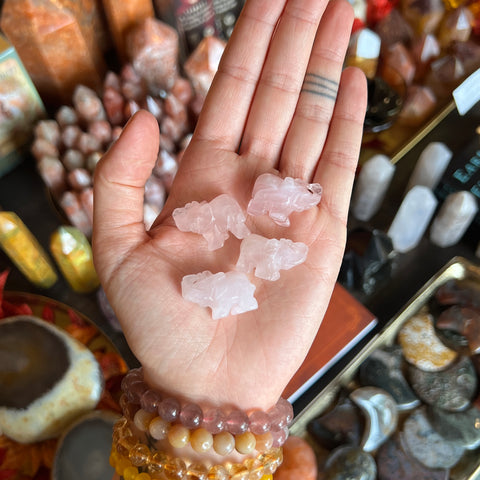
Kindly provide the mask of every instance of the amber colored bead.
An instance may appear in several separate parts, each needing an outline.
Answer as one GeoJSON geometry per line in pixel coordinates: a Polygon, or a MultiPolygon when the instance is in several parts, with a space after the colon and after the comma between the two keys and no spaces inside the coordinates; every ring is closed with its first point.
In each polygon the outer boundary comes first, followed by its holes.
{"type": "Polygon", "coordinates": [[[273,437],[271,433],[267,432],[264,434],[254,436],[256,437],[256,450],[260,452],[266,452],[272,448],[273,442],[273,437]]]}
{"type": "Polygon", "coordinates": [[[145,472],[142,472],[136,476],[134,480],[151,480],[151,478],[149,474],[145,472]]]}
{"type": "Polygon", "coordinates": [[[161,452],[155,452],[150,458],[149,465],[148,463],[147,469],[152,478],[163,478],[163,473],[165,464],[169,461],[169,457],[165,453],[161,452]]]}
{"type": "Polygon", "coordinates": [[[131,467],[131,463],[128,458],[122,457],[117,462],[115,468],[116,473],[121,476],[122,476],[125,469],[131,467]]]}
{"type": "Polygon", "coordinates": [[[170,429],[170,424],[164,420],[160,417],[156,417],[149,423],[148,430],[151,436],[156,440],[162,440],[167,438],[169,427],[170,429]]]}
{"type": "Polygon", "coordinates": [[[186,473],[185,480],[207,480],[208,470],[206,466],[201,463],[192,463],[188,468],[186,473]]]}
{"type": "Polygon", "coordinates": [[[213,438],[212,434],[203,428],[198,428],[191,433],[190,438],[190,442],[193,450],[199,453],[203,453],[207,451],[212,447],[213,443],[213,438]]]}
{"type": "Polygon", "coordinates": [[[132,436],[126,436],[121,438],[120,438],[117,444],[116,445],[116,449],[118,453],[124,456],[128,456],[130,449],[134,447],[137,443],[136,439],[132,436]]]}
{"type": "Polygon", "coordinates": [[[176,448],[180,448],[184,447],[188,444],[190,437],[190,433],[189,429],[180,424],[176,424],[171,427],[167,435],[169,442],[172,446],[176,448]]]}
{"type": "Polygon", "coordinates": [[[263,454],[258,457],[259,461],[263,463],[266,474],[273,474],[283,461],[283,454],[281,448],[275,448],[263,454]]]}
{"type": "Polygon", "coordinates": [[[149,463],[150,455],[150,450],[148,446],[144,444],[137,444],[130,450],[129,454],[129,458],[132,464],[133,465],[138,467],[147,465],[149,463]]]}
{"type": "Polygon", "coordinates": [[[258,459],[254,458],[250,458],[244,461],[244,465],[249,471],[249,475],[248,479],[251,480],[261,480],[264,475],[264,467],[263,465],[258,459]]]}
{"type": "Polygon", "coordinates": [[[223,456],[227,455],[232,452],[235,446],[235,439],[231,433],[225,431],[218,434],[214,435],[213,440],[213,447],[216,453],[223,456]]]}
{"type": "Polygon", "coordinates": [[[138,474],[138,468],[133,466],[129,466],[131,467],[127,467],[123,472],[123,476],[122,474],[124,480],[135,480],[135,479],[138,474]]]}
{"type": "Polygon", "coordinates": [[[156,415],[153,413],[148,412],[142,409],[140,409],[135,413],[134,418],[133,420],[135,425],[140,431],[144,432],[148,430],[150,422],[154,419],[156,415]]]}
{"type": "Polygon", "coordinates": [[[186,473],[187,469],[185,462],[179,458],[174,458],[169,461],[165,463],[164,472],[164,476],[169,480],[183,480],[186,473]]]}
{"type": "Polygon", "coordinates": [[[248,480],[249,474],[249,470],[242,464],[234,463],[229,466],[229,472],[231,476],[231,480],[248,480]]]}
{"type": "Polygon", "coordinates": [[[227,470],[224,466],[220,465],[216,465],[212,467],[211,467],[209,471],[207,476],[208,480],[225,480],[229,479],[230,476],[227,470]]]}
{"type": "Polygon", "coordinates": [[[241,434],[235,436],[235,447],[238,452],[242,454],[250,454],[254,449],[255,451],[256,441],[255,436],[250,432],[248,431],[241,434]]]}

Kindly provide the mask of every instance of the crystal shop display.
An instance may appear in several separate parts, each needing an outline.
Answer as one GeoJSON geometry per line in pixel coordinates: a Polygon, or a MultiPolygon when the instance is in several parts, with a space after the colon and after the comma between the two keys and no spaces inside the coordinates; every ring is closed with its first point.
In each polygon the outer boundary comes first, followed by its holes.
{"type": "Polygon", "coordinates": [[[76,85],[81,84],[93,87],[100,87],[105,68],[101,47],[98,43],[98,13],[92,0],[75,1],[67,0],[60,2],[52,0],[6,0],[3,5],[1,20],[1,29],[14,46],[26,69],[31,77],[43,100],[54,105],[61,99],[68,102],[76,85]]]}
{"type": "Polygon", "coordinates": [[[280,270],[288,270],[304,262],[308,253],[308,247],[304,243],[292,241],[284,238],[280,239],[269,239],[256,234],[250,234],[241,242],[240,251],[240,255],[235,268],[246,273],[250,273],[255,269],[255,277],[273,281],[280,279],[280,270]]]}
{"type": "Polygon", "coordinates": [[[248,204],[247,211],[249,215],[256,216],[268,214],[273,221],[281,226],[290,226],[289,215],[294,212],[300,212],[312,208],[320,202],[322,191],[322,187],[318,184],[309,184],[305,181],[301,179],[295,179],[291,177],[282,178],[276,175],[267,173],[259,176],[255,183],[252,194],[252,198],[248,204]]]}
{"type": "Polygon", "coordinates": [[[96,289],[99,285],[99,281],[93,263],[93,254],[88,240],[82,232],[74,227],[68,226],[60,226],[52,235],[50,241],[50,249],[54,258],[62,273],[73,290],[80,293],[89,293],[96,289]]]}
{"type": "Polygon", "coordinates": [[[26,277],[31,282],[41,288],[48,288],[57,282],[57,275],[49,259],[37,240],[23,222],[15,213],[0,211],[0,247],[17,267],[26,277]]]}
{"type": "Polygon", "coordinates": [[[441,247],[446,247],[454,245],[461,239],[472,222],[478,211],[478,206],[474,195],[468,191],[461,191],[450,194],[445,200],[433,221],[430,231],[430,238],[433,243],[441,247]]]}
{"type": "Polygon", "coordinates": [[[154,12],[152,0],[131,0],[124,2],[120,2],[113,0],[102,0],[103,9],[108,23],[109,30],[115,45],[116,51],[120,59],[125,62],[128,57],[125,44],[128,32],[137,24],[146,19],[154,16],[154,12]]]}
{"type": "Polygon", "coordinates": [[[385,155],[377,154],[366,161],[363,165],[357,179],[352,197],[351,207],[353,215],[358,219],[364,221],[370,220],[380,208],[392,179],[396,168],[391,161],[391,159],[385,155]]]}
{"type": "Polygon", "coordinates": [[[59,436],[65,427],[81,415],[95,408],[100,398],[103,388],[103,379],[100,367],[94,356],[85,346],[57,327],[33,316],[15,316],[0,321],[0,350],[6,353],[7,362],[2,362],[0,369],[0,429],[4,434],[20,443],[30,443],[59,436]],[[57,361],[52,362],[50,356],[53,349],[56,353],[57,361]]]}
{"type": "Polygon", "coordinates": [[[401,253],[405,253],[415,247],[420,241],[434,213],[438,202],[430,189],[421,185],[417,185],[407,192],[393,220],[387,233],[392,239],[395,250],[401,253]]]}

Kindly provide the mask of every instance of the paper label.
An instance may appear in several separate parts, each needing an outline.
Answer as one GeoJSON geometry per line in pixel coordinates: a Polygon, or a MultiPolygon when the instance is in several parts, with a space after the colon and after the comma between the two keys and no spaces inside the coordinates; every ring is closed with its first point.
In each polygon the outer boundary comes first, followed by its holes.
{"type": "Polygon", "coordinates": [[[460,115],[466,114],[480,99],[480,69],[472,74],[453,91],[453,97],[460,115]]]}

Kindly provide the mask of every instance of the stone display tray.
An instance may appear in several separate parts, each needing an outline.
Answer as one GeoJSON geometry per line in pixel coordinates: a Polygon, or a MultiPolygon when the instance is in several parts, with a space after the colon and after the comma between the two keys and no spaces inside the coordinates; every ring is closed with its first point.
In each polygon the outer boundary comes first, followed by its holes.
{"type": "MultiPolygon", "coordinates": [[[[405,321],[425,307],[438,287],[449,280],[456,280],[463,285],[472,286],[480,290],[480,266],[474,264],[462,257],[454,257],[421,288],[396,316],[390,319],[379,333],[372,337],[356,356],[345,366],[335,378],[327,383],[301,412],[297,414],[290,429],[291,434],[306,438],[317,451],[314,440],[310,437],[307,431],[307,426],[310,421],[328,411],[334,404],[341,390],[350,390],[358,386],[356,379],[357,372],[361,364],[374,350],[394,343],[400,329],[405,321]]],[[[480,477],[480,448],[471,451],[467,451],[457,465],[450,470],[450,480],[474,480],[480,477]]]]}

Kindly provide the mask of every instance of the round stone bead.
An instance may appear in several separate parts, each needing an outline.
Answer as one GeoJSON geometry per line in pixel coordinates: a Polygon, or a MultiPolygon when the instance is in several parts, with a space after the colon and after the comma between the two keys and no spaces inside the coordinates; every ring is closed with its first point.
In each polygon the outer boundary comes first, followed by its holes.
{"type": "Polygon", "coordinates": [[[193,428],[197,428],[201,425],[203,417],[202,410],[197,404],[193,403],[187,403],[181,408],[180,415],[180,420],[184,426],[191,429],[193,428]]]}
{"type": "Polygon", "coordinates": [[[256,450],[260,452],[265,452],[271,449],[273,445],[273,437],[271,432],[267,432],[265,433],[260,435],[256,435],[256,450]]]}
{"type": "Polygon", "coordinates": [[[188,443],[190,438],[190,432],[188,428],[180,424],[174,424],[169,430],[167,436],[170,444],[175,448],[181,448],[185,447],[188,443]]]}
{"type": "Polygon", "coordinates": [[[249,420],[247,415],[245,412],[238,410],[232,410],[228,415],[225,422],[226,428],[231,434],[236,435],[243,433],[248,430],[249,426],[249,420]]]}
{"type": "Polygon", "coordinates": [[[133,420],[134,424],[140,431],[145,432],[148,430],[150,422],[155,418],[155,414],[153,413],[148,412],[142,409],[139,409],[135,414],[133,420]]]}
{"type": "Polygon", "coordinates": [[[147,473],[146,472],[142,472],[136,476],[135,479],[136,480],[151,480],[151,476],[147,473]]]}
{"type": "Polygon", "coordinates": [[[235,447],[238,452],[242,454],[250,454],[255,450],[256,442],[255,436],[249,431],[240,434],[235,436],[235,447]]]}
{"type": "Polygon", "coordinates": [[[193,431],[190,436],[190,443],[194,451],[198,453],[203,453],[209,450],[213,445],[213,438],[212,434],[202,427],[193,431]]]}
{"type": "Polygon", "coordinates": [[[232,452],[235,446],[235,439],[231,433],[225,431],[218,434],[214,435],[213,440],[213,447],[216,453],[223,456],[227,455],[232,452]]]}
{"type": "Polygon", "coordinates": [[[125,468],[122,475],[124,480],[135,480],[138,474],[138,468],[134,467],[135,466],[131,466],[126,468],[125,468]]]}
{"type": "Polygon", "coordinates": [[[173,458],[165,463],[164,468],[164,477],[168,480],[183,480],[185,476],[187,469],[185,462],[179,458],[173,458]]]}
{"type": "Polygon", "coordinates": [[[144,444],[138,444],[134,446],[134,447],[130,449],[129,455],[129,459],[134,466],[138,467],[146,465],[149,463],[150,455],[150,450],[148,446],[144,444]]]}
{"type": "Polygon", "coordinates": [[[272,447],[274,448],[281,447],[285,442],[288,437],[289,433],[288,427],[284,427],[277,430],[271,430],[271,432],[273,439],[272,447]]]}
{"type": "Polygon", "coordinates": [[[147,391],[147,387],[143,381],[142,380],[138,380],[136,381],[131,383],[130,386],[129,390],[125,392],[129,401],[132,403],[136,404],[140,404],[140,399],[143,394],[147,391]]]}
{"type": "Polygon", "coordinates": [[[283,461],[283,456],[282,449],[278,448],[274,448],[267,453],[262,454],[258,457],[259,461],[263,463],[264,467],[264,471],[265,475],[273,474],[282,463],[283,461]]]}
{"type": "Polygon", "coordinates": [[[223,431],[225,427],[225,414],[220,409],[216,408],[210,408],[204,412],[203,416],[202,427],[209,431],[209,432],[213,434],[217,434],[223,431]]]}
{"type": "Polygon", "coordinates": [[[169,460],[168,456],[162,452],[155,452],[151,457],[147,469],[150,474],[153,478],[162,477],[165,465],[169,460]]]}
{"type": "Polygon", "coordinates": [[[132,448],[137,444],[137,440],[132,436],[126,436],[121,438],[120,438],[116,445],[116,449],[119,454],[121,455],[128,456],[129,453],[131,448],[132,448]]]}
{"type": "Polygon", "coordinates": [[[269,431],[270,427],[270,417],[265,411],[257,410],[250,413],[249,418],[250,430],[253,434],[258,435],[263,434],[269,431]]]}
{"type": "Polygon", "coordinates": [[[230,476],[227,470],[224,466],[220,465],[216,465],[212,467],[211,467],[208,473],[208,480],[226,480],[230,478],[230,476]]]}
{"type": "Polygon", "coordinates": [[[192,463],[188,468],[186,474],[186,480],[207,480],[208,472],[208,468],[204,465],[201,463],[192,463]]]}
{"type": "Polygon", "coordinates": [[[159,394],[152,390],[146,390],[140,398],[140,405],[142,409],[148,412],[157,412],[159,404],[161,400],[159,394]]]}
{"type": "Polygon", "coordinates": [[[159,415],[151,421],[148,427],[148,430],[151,436],[156,440],[162,440],[168,437],[167,436],[170,424],[163,419],[159,415]]]}
{"type": "Polygon", "coordinates": [[[248,479],[251,480],[261,480],[264,475],[264,469],[263,465],[258,459],[254,458],[250,458],[246,460],[245,460],[244,464],[247,468],[249,471],[249,475],[248,479]]]}
{"type": "Polygon", "coordinates": [[[172,398],[165,398],[159,403],[158,408],[158,413],[165,421],[170,422],[174,422],[178,418],[180,411],[180,403],[176,399],[172,398]]]}
{"type": "Polygon", "coordinates": [[[287,425],[290,425],[293,420],[294,416],[294,413],[292,404],[287,400],[281,397],[277,403],[278,410],[282,412],[285,419],[287,425]]]}
{"type": "Polygon", "coordinates": [[[230,476],[231,480],[248,480],[249,478],[249,473],[248,469],[242,464],[236,463],[231,465],[229,469],[231,477],[230,476]]]}

